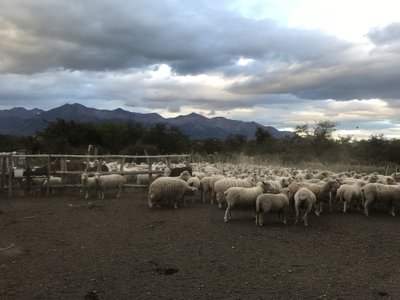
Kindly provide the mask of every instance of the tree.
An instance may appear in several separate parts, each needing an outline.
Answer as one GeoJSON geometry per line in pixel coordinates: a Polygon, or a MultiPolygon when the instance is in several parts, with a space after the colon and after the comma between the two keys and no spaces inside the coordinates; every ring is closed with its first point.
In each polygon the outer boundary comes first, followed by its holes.
{"type": "Polygon", "coordinates": [[[255,133],[256,139],[256,143],[260,145],[261,144],[270,139],[273,137],[272,134],[262,128],[258,126],[257,127],[255,133]]]}

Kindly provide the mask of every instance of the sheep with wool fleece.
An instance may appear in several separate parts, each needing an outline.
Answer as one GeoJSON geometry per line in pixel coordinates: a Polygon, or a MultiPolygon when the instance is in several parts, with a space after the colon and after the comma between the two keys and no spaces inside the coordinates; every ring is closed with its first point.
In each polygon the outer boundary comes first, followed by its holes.
{"type": "Polygon", "coordinates": [[[60,177],[50,176],[48,181],[47,177],[43,183],[43,189],[46,189],[47,187],[48,184],[49,186],[49,188],[54,196],[55,192],[55,190],[54,186],[60,186],[62,183],[62,178],[60,177]]]}
{"type": "Polygon", "coordinates": [[[236,207],[245,208],[249,208],[255,210],[255,205],[257,197],[261,194],[265,192],[265,186],[263,182],[258,182],[255,187],[245,188],[247,187],[232,187],[225,191],[224,195],[226,200],[227,206],[224,217],[224,221],[227,222],[232,219],[231,210],[236,207]]]}
{"type": "Polygon", "coordinates": [[[362,202],[362,196],[361,189],[366,183],[362,181],[360,181],[353,184],[344,184],[339,187],[337,191],[336,198],[338,198],[343,205],[343,211],[346,215],[347,211],[347,208],[350,207],[351,203],[361,204],[362,202]]]}
{"type": "Polygon", "coordinates": [[[305,212],[302,214],[302,218],[305,226],[308,226],[308,215],[309,213],[312,209],[316,202],[316,197],[314,193],[310,190],[307,188],[303,187],[298,190],[297,191],[294,196],[294,203],[295,211],[296,215],[295,224],[297,224],[300,211],[301,209],[305,212]]]}
{"type": "Polygon", "coordinates": [[[276,194],[280,193],[280,192],[282,188],[281,184],[277,181],[273,180],[267,180],[263,182],[266,188],[266,193],[276,194]]]}
{"type": "Polygon", "coordinates": [[[191,176],[188,171],[184,170],[186,171],[184,171],[177,177],[187,182],[191,177],[191,176]]]}
{"type": "Polygon", "coordinates": [[[81,174],[81,184],[82,188],[81,191],[85,193],[85,199],[88,199],[89,197],[89,191],[95,189],[96,191],[96,195],[98,195],[98,191],[97,186],[94,179],[94,176],[89,177],[89,174],[85,172],[81,174]]]}
{"type": "Polygon", "coordinates": [[[334,180],[335,179],[330,179],[322,185],[323,184],[319,184],[301,183],[301,187],[306,187],[314,193],[316,197],[317,201],[316,206],[316,210],[315,212],[318,217],[322,211],[322,203],[328,203],[329,205],[330,212],[332,212],[332,202],[333,194],[336,193],[336,192],[340,185],[339,185],[338,181],[334,180]]]}
{"type": "Polygon", "coordinates": [[[193,177],[196,177],[200,180],[205,177],[208,176],[203,172],[194,171],[192,174],[193,177]]]}
{"type": "MultiPolygon", "coordinates": [[[[189,186],[197,188],[199,190],[201,186],[201,183],[198,177],[191,177],[185,182],[187,182],[189,186]]],[[[193,197],[193,203],[200,197],[199,193],[196,193],[195,197],[193,197]]]]}
{"type": "Polygon", "coordinates": [[[216,182],[222,179],[229,178],[223,175],[217,174],[215,176],[214,174],[210,180],[210,186],[211,190],[210,201],[213,206],[214,202],[215,200],[216,202],[216,195],[215,186],[216,182]]]}
{"type": "Polygon", "coordinates": [[[219,208],[222,208],[222,204],[225,203],[225,196],[224,194],[229,188],[234,187],[254,187],[255,185],[255,181],[254,177],[248,177],[244,179],[227,178],[221,179],[215,182],[214,187],[214,192],[216,196],[216,200],[219,208]]]}
{"type": "Polygon", "coordinates": [[[361,188],[361,192],[364,198],[364,212],[366,216],[369,216],[369,210],[371,205],[376,201],[382,202],[387,204],[390,208],[390,214],[395,217],[395,206],[399,204],[400,198],[400,185],[386,185],[378,183],[369,183],[361,188]]]}
{"type": "Polygon", "coordinates": [[[123,176],[119,174],[109,174],[105,175],[95,174],[94,179],[97,188],[99,192],[99,199],[104,199],[105,191],[106,187],[108,189],[112,189],[116,188],[118,189],[118,193],[116,197],[117,199],[119,198],[126,180],[127,179],[123,176]]]}
{"type": "Polygon", "coordinates": [[[199,187],[201,201],[204,203],[208,202],[206,201],[211,201],[212,205],[213,203],[211,200],[212,188],[211,184],[213,183],[211,182],[215,183],[215,181],[226,177],[222,176],[224,175],[212,175],[214,176],[209,176],[203,177],[200,181],[200,189],[199,187]]]}
{"type": "Polygon", "coordinates": [[[155,180],[151,183],[149,187],[148,198],[148,204],[151,209],[155,204],[167,203],[166,204],[172,203],[174,205],[174,209],[178,207],[178,202],[186,204],[184,197],[187,195],[192,195],[197,193],[197,188],[189,186],[188,183],[181,179],[173,177],[160,177],[155,180]]]}
{"type": "Polygon", "coordinates": [[[274,212],[278,213],[279,218],[283,217],[282,218],[283,223],[286,224],[286,215],[289,209],[289,196],[290,190],[287,188],[283,188],[279,194],[264,193],[259,195],[256,200],[256,225],[263,226],[263,219],[265,213],[269,213],[274,212]]]}
{"type": "Polygon", "coordinates": [[[387,185],[396,185],[397,183],[394,178],[393,178],[390,176],[379,176],[378,181],[377,179],[377,183],[379,183],[387,185]]]}
{"type": "MultiPolygon", "coordinates": [[[[41,193],[43,188],[43,184],[47,179],[48,178],[43,176],[41,177],[31,177],[30,179],[29,194],[33,196],[37,196],[41,193]]],[[[24,195],[25,193],[25,189],[28,188],[28,180],[27,178],[23,178],[21,182],[21,186],[24,187],[24,195]]]]}

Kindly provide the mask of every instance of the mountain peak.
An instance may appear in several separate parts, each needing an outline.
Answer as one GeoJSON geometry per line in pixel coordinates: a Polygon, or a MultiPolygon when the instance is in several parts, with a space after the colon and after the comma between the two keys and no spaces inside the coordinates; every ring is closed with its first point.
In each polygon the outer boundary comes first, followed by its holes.
{"type": "Polygon", "coordinates": [[[94,108],[90,108],[78,103],[71,104],[67,103],[59,107],[46,111],[37,110],[37,109],[29,111],[23,108],[16,108],[6,111],[0,111],[0,134],[31,135],[46,128],[49,122],[53,122],[59,119],[63,119],[67,121],[72,121],[98,123],[109,121],[116,122],[123,122],[134,121],[145,126],[151,126],[157,123],[167,123],[168,125],[177,127],[191,138],[199,140],[211,138],[217,138],[224,139],[231,134],[240,134],[244,136],[248,139],[254,139],[256,128],[260,127],[268,131],[275,137],[280,138],[290,133],[281,132],[274,128],[269,126],[264,126],[255,122],[247,122],[228,119],[221,117],[208,118],[202,115],[193,112],[187,115],[181,115],[174,118],[164,118],[158,114],[154,113],[149,113],[145,114],[141,113],[131,112],[118,108],[111,110],[103,110],[94,108]]]}

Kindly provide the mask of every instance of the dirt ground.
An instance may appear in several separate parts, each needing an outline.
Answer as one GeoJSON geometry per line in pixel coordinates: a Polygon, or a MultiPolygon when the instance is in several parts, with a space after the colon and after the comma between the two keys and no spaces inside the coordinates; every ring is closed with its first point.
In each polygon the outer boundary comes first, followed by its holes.
{"type": "Polygon", "coordinates": [[[224,211],[208,204],[196,203],[180,209],[164,208],[149,209],[146,204],[146,189],[128,189],[118,201],[111,198],[109,193],[107,199],[89,206],[79,193],[71,193],[49,197],[0,199],[2,211],[0,218],[0,299],[400,299],[400,217],[391,217],[384,211],[372,211],[369,219],[356,212],[345,215],[337,211],[330,215],[324,211],[321,217],[311,216],[309,220],[310,226],[294,225],[292,214],[287,225],[281,224],[275,215],[266,216],[264,228],[255,227],[249,211],[233,211],[233,220],[225,225],[223,220],[224,211]]]}

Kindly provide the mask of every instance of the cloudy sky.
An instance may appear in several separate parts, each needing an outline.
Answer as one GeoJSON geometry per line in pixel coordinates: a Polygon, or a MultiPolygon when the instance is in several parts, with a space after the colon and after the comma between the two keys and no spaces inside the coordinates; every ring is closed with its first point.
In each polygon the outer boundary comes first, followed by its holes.
{"type": "Polygon", "coordinates": [[[109,109],[121,108],[141,113],[156,112],[167,118],[194,112],[210,117],[220,116],[247,121],[254,121],[286,130],[305,124],[313,125],[317,121],[329,120],[338,122],[339,134],[343,136],[350,134],[356,138],[367,138],[372,134],[383,134],[388,138],[400,138],[400,3],[396,0],[363,1],[347,0],[142,0],[57,0],[0,0],[0,110],[18,106],[48,110],[66,103],[81,103],[90,107],[109,109]]]}

